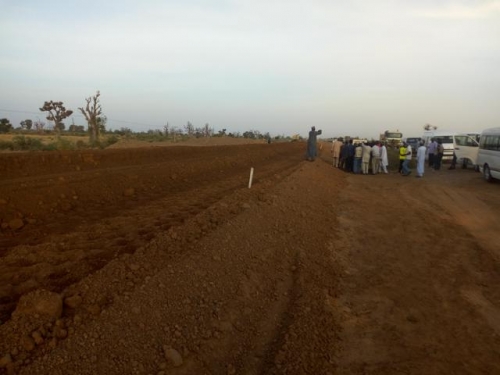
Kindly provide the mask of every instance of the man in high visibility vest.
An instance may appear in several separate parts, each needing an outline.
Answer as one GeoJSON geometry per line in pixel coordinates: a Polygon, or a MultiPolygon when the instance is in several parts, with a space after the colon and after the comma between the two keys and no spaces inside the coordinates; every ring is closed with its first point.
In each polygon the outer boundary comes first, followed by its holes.
{"type": "MultiPolygon", "coordinates": [[[[412,157],[412,146],[405,141],[403,142],[406,149],[406,155],[402,165],[402,172],[401,172],[403,176],[408,176],[411,172],[410,168],[409,170],[409,165],[411,161],[412,157]]],[[[401,154],[400,152],[400,156],[401,158],[401,154]]]]}
{"type": "Polygon", "coordinates": [[[403,163],[406,158],[407,150],[406,145],[404,142],[399,148],[399,167],[398,172],[401,173],[402,173],[402,169],[403,163]]]}

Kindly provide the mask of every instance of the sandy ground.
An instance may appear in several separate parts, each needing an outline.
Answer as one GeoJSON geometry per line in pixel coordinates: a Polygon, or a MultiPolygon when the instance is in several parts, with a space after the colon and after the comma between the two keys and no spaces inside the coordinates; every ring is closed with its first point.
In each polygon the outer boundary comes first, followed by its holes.
{"type": "Polygon", "coordinates": [[[332,167],[327,151],[314,162],[304,162],[304,143],[203,147],[153,147],[67,153],[0,155],[0,218],[2,227],[0,247],[0,374],[500,374],[500,247],[498,243],[500,222],[499,183],[488,184],[473,170],[428,171],[422,179],[397,174],[361,176],[345,173],[332,167]],[[247,187],[250,167],[256,168],[252,189],[247,187]]]}

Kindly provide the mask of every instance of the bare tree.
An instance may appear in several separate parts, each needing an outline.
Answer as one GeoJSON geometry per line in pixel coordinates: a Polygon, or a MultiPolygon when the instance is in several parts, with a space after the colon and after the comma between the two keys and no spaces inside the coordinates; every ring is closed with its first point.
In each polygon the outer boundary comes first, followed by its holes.
{"type": "Polygon", "coordinates": [[[192,123],[188,121],[186,125],[185,126],[185,131],[188,136],[191,137],[194,135],[195,131],[195,129],[192,123]]]}
{"type": "Polygon", "coordinates": [[[38,133],[43,133],[43,130],[46,124],[39,119],[33,123],[33,126],[38,133]]]}
{"type": "Polygon", "coordinates": [[[73,112],[72,110],[67,110],[64,106],[62,101],[56,102],[52,101],[45,101],[43,107],[39,110],[43,112],[48,112],[46,119],[50,121],[54,122],[54,129],[56,129],[59,136],[61,130],[64,130],[64,125],[62,121],[66,118],[70,116],[73,112]]]}
{"type": "Polygon", "coordinates": [[[210,137],[212,134],[212,129],[210,127],[209,123],[206,123],[204,127],[204,136],[206,137],[210,137]]]}
{"type": "Polygon", "coordinates": [[[100,116],[102,114],[102,110],[101,105],[99,101],[100,93],[101,92],[97,91],[96,95],[85,99],[87,103],[85,110],[82,106],[78,108],[84,116],[88,124],[89,131],[90,135],[90,143],[93,147],[99,139],[100,131],[100,125],[101,121],[100,116]]]}

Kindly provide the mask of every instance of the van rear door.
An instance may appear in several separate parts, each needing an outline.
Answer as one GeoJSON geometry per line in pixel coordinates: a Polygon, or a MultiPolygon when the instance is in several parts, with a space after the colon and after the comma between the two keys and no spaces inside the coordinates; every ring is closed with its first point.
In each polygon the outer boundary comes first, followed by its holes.
{"type": "Polygon", "coordinates": [[[453,157],[454,148],[454,144],[453,135],[438,135],[434,137],[434,138],[438,140],[441,140],[444,150],[443,155],[443,160],[451,160],[453,157]]]}

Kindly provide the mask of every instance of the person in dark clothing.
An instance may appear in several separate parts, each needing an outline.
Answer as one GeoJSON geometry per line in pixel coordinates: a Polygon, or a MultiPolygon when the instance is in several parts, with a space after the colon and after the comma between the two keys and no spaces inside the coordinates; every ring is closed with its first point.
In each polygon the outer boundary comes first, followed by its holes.
{"type": "Polygon", "coordinates": [[[437,141],[438,144],[435,156],[434,165],[434,169],[436,170],[440,170],[441,166],[441,164],[444,152],[444,146],[442,145],[442,141],[443,140],[439,139],[437,141]]]}
{"type": "Polygon", "coordinates": [[[354,159],[355,152],[355,148],[353,144],[353,140],[351,139],[350,138],[347,148],[347,157],[346,166],[345,170],[348,172],[352,172],[353,171],[354,159]]]}
{"type": "Polygon", "coordinates": [[[314,161],[317,156],[317,135],[319,135],[323,132],[320,130],[316,131],[314,126],[312,126],[308,139],[307,146],[306,158],[310,161],[314,161]]]}
{"type": "Polygon", "coordinates": [[[347,142],[342,145],[340,153],[340,163],[339,168],[343,170],[346,170],[347,168],[347,160],[349,152],[349,143],[347,142]]]}

